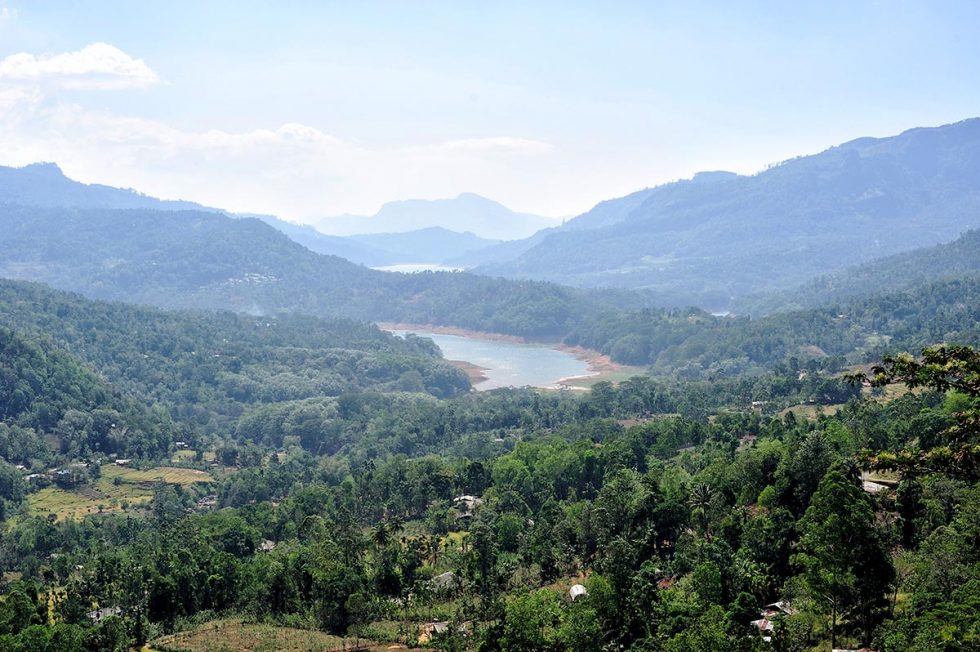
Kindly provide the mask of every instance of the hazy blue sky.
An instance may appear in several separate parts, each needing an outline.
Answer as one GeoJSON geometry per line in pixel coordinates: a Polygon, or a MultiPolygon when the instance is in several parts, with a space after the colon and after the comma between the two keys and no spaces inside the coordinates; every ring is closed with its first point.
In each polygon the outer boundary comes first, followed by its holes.
{"type": "Polygon", "coordinates": [[[344,212],[374,212],[384,201],[412,197],[437,198],[473,190],[517,209],[556,216],[578,214],[600,200],[709,169],[754,172],[767,164],[864,135],[889,135],[914,126],[943,124],[980,114],[980,2],[493,2],[54,2],[34,3],[0,0],[0,165],[55,160],[75,179],[136,187],[151,194],[300,219],[344,212]]]}

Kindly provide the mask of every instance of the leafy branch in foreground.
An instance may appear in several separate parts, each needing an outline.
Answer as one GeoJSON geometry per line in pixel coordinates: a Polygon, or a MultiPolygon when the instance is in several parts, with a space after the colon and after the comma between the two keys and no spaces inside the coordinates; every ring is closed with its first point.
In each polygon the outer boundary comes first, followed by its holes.
{"type": "Polygon", "coordinates": [[[916,447],[906,449],[897,453],[862,453],[867,467],[882,470],[898,470],[904,475],[918,475],[931,469],[976,481],[980,467],[980,351],[968,346],[940,345],[923,349],[921,361],[907,353],[886,357],[881,365],[872,367],[870,375],[859,373],[847,377],[852,383],[866,382],[873,387],[881,387],[899,381],[911,389],[923,387],[939,392],[954,392],[963,396],[962,407],[952,414],[955,423],[941,433],[948,443],[923,451],[916,447]]]}

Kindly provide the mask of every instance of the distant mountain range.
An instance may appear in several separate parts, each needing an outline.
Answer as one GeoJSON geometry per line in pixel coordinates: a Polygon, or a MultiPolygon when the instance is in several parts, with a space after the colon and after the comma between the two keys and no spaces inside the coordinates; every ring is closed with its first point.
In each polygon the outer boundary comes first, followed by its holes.
{"type": "Polygon", "coordinates": [[[19,204],[31,206],[124,209],[185,210],[200,210],[217,211],[193,202],[163,200],[148,196],[131,189],[123,189],[97,184],[86,184],[67,178],[55,163],[36,163],[20,168],[0,167],[0,203],[19,204]]]}
{"type": "Polygon", "coordinates": [[[546,283],[497,279],[464,273],[437,273],[399,274],[376,271],[343,259],[314,253],[258,219],[232,217],[218,212],[183,211],[53,208],[0,203],[0,277],[37,281],[59,289],[78,292],[90,298],[148,304],[168,308],[222,309],[256,315],[286,313],[348,317],[367,320],[441,324],[534,337],[556,337],[566,333],[581,315],[619,305],[638,305],[635,297],[612,294],[607,297],[546,283]]]}
{"type": "Polygon", "coordinates": [[[814,155],[796,158],[749,177],[725,172],[700,173],[692,179],[643,190],[623,198],[607,201],[562,225],[524,240],[486,249],[469,258],[476,272],[509,277],[548,280],[584,287],[648,288],[670,304],[725,308],[736,298],[755,293],[791,288],[810,279],[883,256],[951,240],[980,224],[980,118],[940,127],[914,129],[890,138],[861,138],[814,155]]]}
{"type": "MultiPolygon", "coordinates": [[[[503,242],[437,225],[400,233],[362,233],[340,238],[264,215],[252,220],[191,203],[158,200],[135,191],[69,181],[53,163],[0,171],[0,275],[41,281],[97,297],[180,307],[216,307],[255,312],[306,311],[313,314],[424,321],[539,335],[559,333],[587,306],[698,306],[754,314],[817,306],[976,272],[978,235],[974,232],[948,245],[866,265],[868,261],[950,241],[980,225],[980,118],[942,127],[915,129],[891,138],[856,140],[812,156],[797,158],[750,177],[715,171],[603,202],[568,223],[543,229],[522,240],[503,242]],[[350,261],[373,267],[420,262],[475,267],[484,277],[503,276],[514,282],[465,274],[380,275],[350,261]],[[578,292],[526,279],[605,289],[600,292],[578,292]]],[[[493,215],[516,215],[498,204],[471,194],[453,200],[395,202],[371,218],[349,218],[385,229],[407,215],[413,227],[434,216],[451,226],[463,213],[460,206],[482,206],[483,217],[460,223],[472,228],[493,215]]]]}
{"type": "MultiPolygon", "coordinates": [[[[879,355],[891,339],[905,347],[945,340],[974,342],[977,329],[977,232],[968,233],[955,242],[890,258],[818,281],[775,299],[768,311],[817,306],[759,320],[716,318],[700,310],[649,309],[665,303],[665,294],[618,289],[584,290],[538,281],[501,279],[460,272],[397,274],[375,271],[335,256],[317,254],[261,220],[206,210],[86,208],[11,203],[0,183],[0,277],[34,280],[96,298],[174,308],[220,309],[260,316],[287,313],[446,325],[564,342],[595,348],[619,361],[697,376],[759,368],[785,355],[795,355],[811,345],[841,354],[879,355]],[[812,302],[797,301],[800,295],[812,295],[812,302]]],[[[387,236],[341,240],[369,247],[387,246],[387,236]]],[[[40,193],[38,203],[47,204],[63,182],[52,174],[52,194],[40,193]]],[[[603,219],[616,219],[613,202],[602,207],[603,219]]],[[[728,184],[738,180],[715,177],[694,183],[728,184]]],[[[642,207],[661,191],[651,188],[646,199],[636,198],[642,207]]],[[[153,201],[134,193],[120,191],[128,200],[153,201]]],[[[613,221],[611,225],[583,233],[598,233],[622,223],[613,221]]],[[[96,203],[92,197],[76,197],[73,201],[96,203]]],[[[544,233],[540,247],[556,232],[544,233]]],[[[29,194],[15,197],[25,203],[29,194]]]]}
{"type": "Polygon", "coordinates": [[[497,244],[498,240],[483,239],[471,233],[459,233],[439,227],[433,227],[402,233],[363,234],[344,237],[323,234],[311,226],[294,224],[271,216],[253,215],[282,232],[296,242],[317,253],[336,256],[371,267],[385,267],[409,264],[446,264],[497,244]]]}
{"type": "MultiPolygon", "coordinates": [[[[504,232],[514,228],[514,238],[520,238],[535,230],[535,221],[545,219],[513,213],[501,205],[474,195],[462,195],[455,200],[403,202],[410,210],[406,213],[401,206],[389,205],[378,214],[382,219],[358,218],[351,222],[366,229],[346,237],[325,234],[308,225],[296,224],[273,216],[253,214],[228,214],[237,217],[254,217],[265,222],[316,253],[338,256],[372,268],[416,263],[445,264],[499,243],[500,239],[480,238],[466,224],[470,218],[486,232],[504,232]],[[373,231],[374,227],[389,223],[408,224],[412,222],[425,225],[416,229],[392,228],[391,232],[373,231]],[[446,228],[446,224],[455,225],[457,230],[446,228]]],[[[95,184],[86,184],[69,179],[55,163],[37,163],[21,168],[0,167],[0,202],[30,206],[121,209],[184,210],[227,212],[192,202],[162,200],[131,190],[95,184]]]]}
{"type": "Polygon", "coordinates": [[[472,193],[464,193],[455,198],[431,200],[414,199],[387,203],[373,216],[346,215],[321,219],[315,225],[317,229],[326,234],[342,236],[365,234],[402,233],[437,227],[460,233],[470,232],[483,239],[496,240],[513,240],[530,236],[541,229],[557,225],[558,221],[540,216],[515,212],[499,203],[472,193]]]}

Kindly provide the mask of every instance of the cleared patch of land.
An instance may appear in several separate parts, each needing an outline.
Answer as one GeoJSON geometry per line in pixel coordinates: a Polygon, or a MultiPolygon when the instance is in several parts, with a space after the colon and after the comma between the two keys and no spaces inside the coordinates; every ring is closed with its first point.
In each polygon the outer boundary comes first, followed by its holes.
{"type": "Polygon", "coordinates": [[[291,652],[325,652],[363,650],[374,652],[385,650],[408,650],[405,646],[361,640],[360,647],[355,648],[355,639],[351,637],[343,638],[320,632],[263,624],[245,623],[238,619],[225,619],[207,623],[191,630],[163,637],[151,643],[151,649],[160,652],[291,652]]]}
{"type": "MultiPolygon", "coordinates": [[[[911,392],[918,393],[926,390],[922,388],[910,389],[902,383],[893,383],[880,388],[874,389],[867,387],[862,387],[861,394],[863,398],[870,398],[880,403],[887,403],[902,397],[911,392]]],[[[813,420],[818,419],[821,415],[832,416],[842,408],[845,404],[836,404],[824,405],[809,404],[791,406],[778,413],[782,416],[789,412],[793,412],[795,417],[813,420]]]]}
{"type": "Polygon", "coordinates": [[[620,365],[616,368],[599,369],[595,375],[563,379],[559,382],[559,386],[569,389],[587,390],[592,388],[597,382],[609,382],[616,384],[623,382],[635,376],[642,376],[647,375],[645,370],[640,367],[636,367],[620,365]]]}
{"type": "Polygon", "coordinates": [[[102,476],[100,480],[108,480],[112,482],[114,478],[119,477],[123,482],[136,484],[149,482],[153,483],[161,481],[171,484],[184,485],[189,485],[199,482],[209,482],[213,480],[212,476],[206,472],[201,470],[175,467],[155,467],[145,470],[135,469],[113,465],[103,465],[102,470],[102,476]]]}
{"type": "Polygon", "coordinates": [[[70,490],[53,487],[47,487],[28,496],[28,503],[32,514],[44,516],[53,513],[58,520],[75,519],[94,514],[118,511],[144,505],[152,499],[154,485],[159,482],[185,486],[213,481],[213,477],[204,471],[173,467],[159,467],[143,470],[109,464],[101,466],[101,477],[89,485],[70,490]]]}

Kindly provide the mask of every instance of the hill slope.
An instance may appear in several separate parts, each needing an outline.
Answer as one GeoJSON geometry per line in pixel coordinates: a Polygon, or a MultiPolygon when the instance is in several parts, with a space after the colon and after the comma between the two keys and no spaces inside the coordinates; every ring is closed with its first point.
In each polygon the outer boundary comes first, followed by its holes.
{"type": "Polygon", "coordinates": [[[116,390],[138,400],[161,404],[175,409],[173,416],[216,430],[242,412],[240,406],[336,395],[344,392],[369,389],[375,391],[412,390],[445,397],[470,389],[464,374],[441,359],[438,349],[427,340],[397,338],[367,323],[296,316],[258,318],[228,313],[172,312],[120,303],[94,301],[31,283],[0,281],[0,325],[48,339],[98,372],[116,390]]]}
{"type": "MultiPolygon", "coordinates": [[[[353,262],[375,267],[407,263],[439,263],[497,243],[497,241],[481,239],[470,233],[458,233],[435,227],[398,234],[387,234],[347,237],[326,235],[307,225],[296,224],[268,215],[240,214],[232,217],[257,218],[285,234],[294,241],[317,253],[342,257],[353,262]],[[377,247],[371,241],[379,238],[377,247]]],[[[0,203],[50,208],[113,209],[145,209],[175,211],[184,210],[224,212],[191,202],[162,200],[131,190],[95,184],[85,184],[67,178],[55,163],[39,163],[20,168],[0,167],[0,203]]]]}
{"type": "Polygon", "coordinates": [[[15,168],[0,166],[0,203],[6,203],[48,207],[178,210],[214,210],[192,202],[162,200],[142,194],[136,191],[95,184],[85,184],[67,178],[55,163],[37,163],[20,168],[15,168]]]}
{"type": "Polygon", "coordinates": [[[980,226],[980,118],[941,127],[911,130],[891,138],[855,140],[815,155],[793,159],[751,177],[714,172],[648,190],[603,204],[557,229],[517,257],[476,268],[482,273],[566,282],[578,286],[646,287],[670,295],[674,304],[725,307],[733,298],[761,291],[788,288],[819,275],[882,256],[954,239],[966,230],[980,226]]]}
{"type": "Polygon", "coordinates": [[[460,233],[440,227],[430,227],[423,229],[402,233],[363,234],[345,238],[376,250],[385,251],[394,262],[385,264],[413,263],[446,263],[453,260],[498,244],[500,240],[491,240],[477,236],[471,232],[460,233]]]}
{"type": "Polygon", "coordinates": [[[735,313],[757,315],[830,305],[855,298],[868,297],[879,293],[897,291],[948,278],[962,278],[980,275],[980,230],[971,230],[952,242],[918,249],[875,260],[810,282],[790,290],[776,293],[750,296],[736,302],[735,313]]]}
{"type": "Polygon", "coordinates": [[[394,274],[371,270],[336,257],[315,254],[257,219],[236,219],[217,213],[182,211],[52,209],[0,205],[0,276],[41,282],[98,299],[126,301],[172,308],[224,309],[253,314],[293,312],[322,316],[340,316],[371,320],[442,324],[534,337],[560,337],[584,314],[614,303],[636,303],[637,298],[621,295],[597,296],[545,283],[503,280],[461,273],[394,274]]]}

